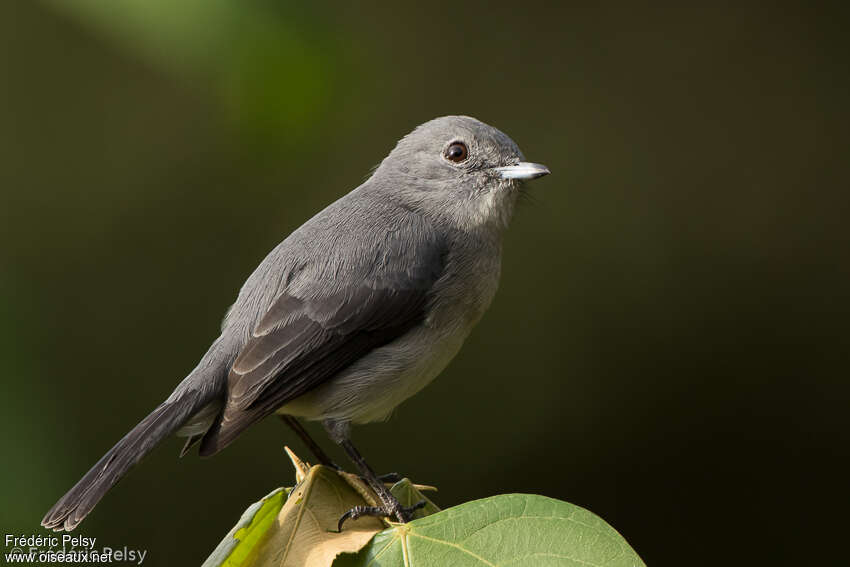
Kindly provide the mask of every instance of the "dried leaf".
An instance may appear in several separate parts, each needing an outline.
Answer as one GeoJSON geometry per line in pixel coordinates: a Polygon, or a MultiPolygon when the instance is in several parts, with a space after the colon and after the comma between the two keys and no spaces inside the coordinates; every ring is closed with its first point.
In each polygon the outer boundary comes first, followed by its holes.
{"type": "MultiPolygon", "coordinates": [[[[342,532],[337,532],[338,519],[355,505],[377,505],[376,495],[359,476],[320,466],[310,467],[287,448],[287,453],[294,466],[297,485],[292,489],[278,489],[259,502],[250,507],[205,563],[203,567],[329,567],[337,556],[343,553],[356,553],[364,547],[376,533],[393,524],[377,518],[367,517],[347,521],[342,532]]],[[[440,510],[432,502],[423,496],[409,480],[403,479],[390,489],[403,505],[410,506],[424,499],[428,504],[414,516],[418,518],[440,510]]]]}

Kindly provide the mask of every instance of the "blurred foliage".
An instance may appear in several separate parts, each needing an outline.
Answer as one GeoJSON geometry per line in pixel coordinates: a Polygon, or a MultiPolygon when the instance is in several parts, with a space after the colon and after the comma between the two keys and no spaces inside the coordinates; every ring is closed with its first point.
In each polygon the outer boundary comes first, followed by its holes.
{"type": "MultiPolygon", "coordinates": [[[[582,505],[615,524],[649,564],[747,562],[786,565],[833,562],[831,548],[807,543],[840,541],[837,501],[844,501],[850,443],[848,203],[847,8],[839,4],[590,4],[538,2],[371,6],[362,3],[253,1],[56,1],[0,3],[0,350],[3,362],[0,528],[18,533],[34,533],[44,511],[122,435],[166,396],[206,349],[241,283],[267,251],[324,205],[356,186],[402,135],[424,120],[453,112],[473,115],[509,133],[530,160],[547,164],[554,174],[534,183],[506,239],[501,288],[492,308],[444,375],[400,409],[391,423],[356,428],[354,438],[373,466],[437,483],[444,506],[507,492],[537,493],[582,505]]],[[[283,456],[260,449],[292,438],[275,420],[260,424],[215,459],[176,458],[181,442],[168,441],[104,499],[78,531],[107,545],[149,549],[149,564],[198,564],[251,498],[278,485],[283,456]]]]}
{"type": "Polygon", "coordinates": [[[190,82],[215,97],[226,116],[237,124],[282,142],[300,137],[293,132],[303,132],[315,127],[328,107],[331,78],[335,76],[333,62],[340,58],[324,26],[295,27],[298,22],[292,19],[303,7],[285,3],[261,2],[236,3],[225,0],[190,0],[179,2],[164,0],[76,0],[72,2],[48,0],[51,7],[69,15],[124,49],[184,81],[190,82]]]}

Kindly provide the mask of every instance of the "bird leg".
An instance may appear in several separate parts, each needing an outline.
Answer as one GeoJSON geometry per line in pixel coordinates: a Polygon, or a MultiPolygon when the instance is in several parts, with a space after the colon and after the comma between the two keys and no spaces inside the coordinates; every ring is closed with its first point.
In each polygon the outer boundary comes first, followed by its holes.
{"type": "Polygon", "coordinates": [[[376,494],[383,506],[358,506],[350,510],[340,518],[338,526],[340,532],[344,522],[349,519],[354,519],[364,516],[371,516],[393,518],[402,523],[407,523],[412,519],[414,511],[424,506],[424,500],[411,507],[404,507],[391,493],[351,442],[349,436],[349,423],[331,420],[325,420],[324,424],[331,438],[342,447],[350,459],[357,467],[361,476],[376,494]]]}
{"type": "MultiPolygon", "coordinates": [[[[300,422],[295,417],[278,413],[278,417],[292,429],[301,439],[316,458],[318,463],[342,472],[343,469],[332,461],[330,457],[323,451],[321,447],[310,435],[300,422]]],[[[397,483],[404,477],[396,471],[379,475],[377,477],[382,483],[397,483]]]]}
{"type": "Polygon", "coordinates": [[[352,444],[350,440],[346,439],[339,443],[361,472],[361,476],[369,485],[378,496],[384,506],[356,506],[340,517],[337,530],[341,531],[344,522],[349,519],[356,519],[363,516],[394,518],[401,523],[406,523],[412,520],[414,512],[426,505],[426,501],[421,501],[410,507],[405,507],[394,497],[352,444]]]}
{"type": "Polygon", "coordinates": [[[296,418],[288,415],[278,414],[281,420],[289,426],[301,439],[314,455],[319,463],[337,470],[342,470],[339,466],[334,463],[296,418]]]}

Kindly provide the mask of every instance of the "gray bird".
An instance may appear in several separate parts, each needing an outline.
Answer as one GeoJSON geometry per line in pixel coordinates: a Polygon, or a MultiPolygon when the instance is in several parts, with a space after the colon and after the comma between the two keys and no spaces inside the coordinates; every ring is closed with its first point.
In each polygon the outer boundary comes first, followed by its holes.
{"type": "Polygon", "coordinates": [[[41,524],[56,531],[74,529],[112,486],[164,438],[175,433],[188,438],[183,453],[198,441],[200,456],[212,456],[234,441],[246,428],[270,414],[283,415],[303,435],[295,418],[322,421],[332,440],[341,446],[382,501],[383,507],[353,509],[340,521],[366,514],[392,517],[403,523],[412,518],[412,509],[401,507],[350,442],[350,425],[387,419],[396,406],[423,388],[447,366],[492,301],[500,277],[501,237],[512,216],[521,181],[549,174],[547,167],[526,162],[516,144],[501,131],[468,116],[447,116],[428,121],[400,140],[367,181],[314,216],[273,249],[248,278],[223,321],[221,333],[197,365],[167,399],[120,440],[48,511],[41,524]]]}

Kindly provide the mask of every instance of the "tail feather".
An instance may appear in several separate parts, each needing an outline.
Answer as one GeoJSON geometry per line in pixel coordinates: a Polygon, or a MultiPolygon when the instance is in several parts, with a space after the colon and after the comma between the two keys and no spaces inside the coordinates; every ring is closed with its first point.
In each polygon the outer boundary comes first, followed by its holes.
{"type": "Polygon", "coordinates": [[[179,457],[182,458],[191,450],[194,445],[201,441],[203,434],[198,434],[196,435],[192,435],[187,438],[185,443],[179,454],[179,457]]]}
{"type": "Polygon", "coordinates": [[[234,420],[228,410],[233,408],[225,407],[220,416],[214,421],[204,434],[200,442],[199,453],[200,457],[211,457],[233,442],[245,429],[267,416],[269,412],[262,408],[252,408],[237,411],[239,420],[234,420]]]}
{"type": "Polygon", "coordinates": [[[41,522],[44,527],[57,531],[74,529],[92,510],[109,489],[113,486],[163,439],[174,432],[208,401],[203,399],[198,391],[190,391],[175,399],[170,399],[159,406],[138,424],[102,457],[47,513],[41,522]]]}

